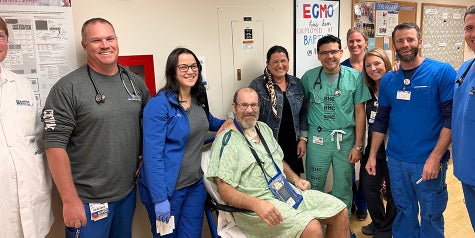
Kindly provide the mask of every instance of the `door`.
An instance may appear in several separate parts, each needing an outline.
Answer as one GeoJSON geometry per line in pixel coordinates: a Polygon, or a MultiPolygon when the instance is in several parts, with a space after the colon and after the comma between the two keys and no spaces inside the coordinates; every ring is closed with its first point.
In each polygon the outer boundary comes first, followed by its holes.
{"type": "Polygon", "coordinates": [[[233,21],[231,24],[232,30],[233,48],[233,53],[234,91],[240,88],[249,86],[250,82],[258,76],[262,74],[265,66],[265,60],[263,44],[263,25],[262,21],[233,21]]]}
{"type": "Polygon", "coordinates": [[[226,7],[224,8],[218,8],[219,25],[221,74],[222,92],[222,106],[224,114],[231,111],[231,104],[234,93],[237,89],[248,86],[251,81],[262,74],[265,66],[266,56],[264,36],[264,19],[272,19],[274,16],[273,9],[253,8],[226,7]]]}

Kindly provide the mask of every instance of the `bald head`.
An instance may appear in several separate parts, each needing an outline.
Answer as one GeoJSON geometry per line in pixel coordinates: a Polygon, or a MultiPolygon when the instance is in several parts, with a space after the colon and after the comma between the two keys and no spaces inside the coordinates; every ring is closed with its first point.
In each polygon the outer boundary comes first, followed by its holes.
{"type": "Polygon", "coordinates": [[[241,88],[235,92],[232,107],[236,120],[242,129],[247,129],[251,128],[255,126],[257,122],[259,114],[259,100],[257,92],[251,88],[241,88]]]}
{"type": "Polygon", "coordinates": [[[236,104],[238,103],[238,99],[241,94],[245,94],[241,96],[243,97],[247,97],[253,94],[255,94],[255,96],[257,96],[257,92],[253,89],[249,87],[243,87],[245,88],[241,88],[236,91],[233,98],[233,103],[236,104]]]}

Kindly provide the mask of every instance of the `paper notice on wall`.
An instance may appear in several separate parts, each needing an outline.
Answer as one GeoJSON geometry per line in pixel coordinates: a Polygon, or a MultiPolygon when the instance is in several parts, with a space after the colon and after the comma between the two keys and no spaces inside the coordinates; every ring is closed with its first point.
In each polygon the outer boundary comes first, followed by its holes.
{"type": "Polygon", "coordinates": [[[390,36],[394,27],[398,24],[398,20],[399,4],[395,3],[389,3],[377,2],[376,4],[375,2],[376,18],[376,25],[375,36],[390,36]]]}
{"type": "Polygon", "coordinates": [[[31,83],[37,99],[39,108],[43,106],[50,89],[55,82],[78,67],[77,63],[75,38],[72,20],[72,12],[70,7],[30,6],[27,7],[18,5],[1,5],[0,14],[7,24],[9,35],[9,47],[7,56],[1,64],[6,68],[29,79],[31,83]]]}

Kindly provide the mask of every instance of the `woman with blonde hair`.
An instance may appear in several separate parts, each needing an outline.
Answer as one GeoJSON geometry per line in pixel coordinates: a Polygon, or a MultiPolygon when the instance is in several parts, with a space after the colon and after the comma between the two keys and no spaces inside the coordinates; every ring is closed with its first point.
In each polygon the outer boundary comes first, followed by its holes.
{"type": "MultiPolygon", "coordinates": [[[[365,30],[358,28],[350,28],[347,32],[347,46],[351,57],[341,62],[341,65],[349,67],[354,69],[361,73],[364,69],[363,62],[364,57],[367,50],[368,44],[368,38],[367,33],[365,30]]],[[[359,173],[360,181],[359,186],[356,180],[356,170],[353,174],[353,201],[352,205],[351,212],[356,214],[358,220],[362,221],[367,218],[367,206],[365,197],[363,189],[361,185],[361,168],[359,173]]]]}
{"type": "Polygon", "coordinates": [[[395,205],[391,194],[389,176],[389,172],[386,159],[386,153],[384,144],[382,144],[377,153],[376,176],[369,175],[365,167],[368,159],[372,138],[372,130],[378,107],[377,99],[379,94],[379,87],[381,79],[385,73],[392,69],[391,63],[385,51],[379,48],[375,48],[365,54],[363,62],[363,78],[371,94],[372,98],[366,102],[365,106],[366,110],[368,127],[368,133],[366,150],[361,161],[362,175],[362,184],[365,195],[368,208],[372,221],[369,225],[362,227],[362,233],[369,235],[373,235],[374,238],[388,238],[392,237],[392,224],[395,217],[397,209],[395,205]],[[384,206],[382,192],[383,181],[386,187],[386,192],[385,197],[387,201],[386,207],[384,206]]]}

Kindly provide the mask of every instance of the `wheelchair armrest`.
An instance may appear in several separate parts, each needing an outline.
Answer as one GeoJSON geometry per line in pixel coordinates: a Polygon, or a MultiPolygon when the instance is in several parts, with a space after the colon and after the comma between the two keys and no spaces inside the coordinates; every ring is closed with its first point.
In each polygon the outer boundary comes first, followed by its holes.
{"type": "Polygon", "coordinates": [[[245,209],[237,208],[233,206],[222,204],[219,203],[208,194],[206,201],[206,205],[212,210],[224,211],[229,212],[252,212],[252,211],[245,209]]]}

